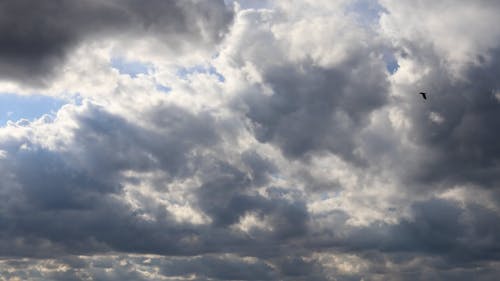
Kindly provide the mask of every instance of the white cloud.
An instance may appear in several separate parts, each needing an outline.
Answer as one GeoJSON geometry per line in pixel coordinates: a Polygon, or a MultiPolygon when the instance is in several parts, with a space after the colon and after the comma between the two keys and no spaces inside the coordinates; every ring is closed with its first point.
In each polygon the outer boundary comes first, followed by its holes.
{"type": "Polygon", "coordinates": [[[381,5],[388,11],[381,16],[381,29],[384,34],[397,45],[403,47],[408,43],[420,47],[427,47],[435,50],[439,55],[441,62],[453,73],[458,76],[468,63],[477,62],[480,56],[484,59],[488,59],[488,50],[497,47],[500,39],[500,29],[496,23],[499,6],[495,1],[421,1],[410,4],[403,1],[385,0],[380,0],[381,5]]]}
{"type": "Polygon", "coordinates": [[[445,123],[445,120],[439,113],[435,112],[431,112],[429,115],[429,119],[433,122],[439,124],[443,123],[444,121],[445,123]]]}

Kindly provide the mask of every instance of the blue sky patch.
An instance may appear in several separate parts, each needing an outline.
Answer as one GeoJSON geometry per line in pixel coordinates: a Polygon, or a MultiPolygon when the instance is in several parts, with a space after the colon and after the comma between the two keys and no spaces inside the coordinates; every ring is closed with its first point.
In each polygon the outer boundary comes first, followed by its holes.
{"type": "Polygon", "coordinates": [[[0,126],[4,126],[8,120],[15,121],[22,119],[34,120],[46,114],[53,114],[59,110],[67,101],[51,97],[39,95],[24,96],[8,93],[0,93],[0,126]]]}
{"type": "Polygon", "coordinates": [[[140,74],[148,74],[149,70],[150,68],[151,70],[151,65],[143,63],[136,61],[128,61],[121,57],[113,57],[111,60],[111,66],[119,71],[120,74],[124,74],[128,75],[133,78],[135,78],[140,74]]]}
{"type": "Polygon", "coordinates": [[[184,79],[187,78],[188,75],[196,73],[204,73],[212,75],[215,75],[220,82],[225,82],[225,77],[216,70],[216,68],[210,65],[209,67],[204,66],[200,65],[195,65],[197,66],[189,67],[185,67],[179,68],[177,72],[177,76],[184,79]]]}
{"type": "Polygon", "coordinates": [[[386,67],[387,71],[391,74],[393,74],[398,70],[399,66],[398,62],[396,58],[392,52],[391,52],[388,51],[383,53],[383,59],[386,65],[386,67]]]}
{"type": "Polygon", "coordinates": [[[160,84],[156,84],[156,89],[161,92],[167,93],[171,92],[172,89],[170,87],[160,84]]]}
{"type": "Polygon", "coordinates": [[[356,0],[351,3],[347,8],[348,11],[353,13],[357,15],[359,22],[365,25],[371,25],[379,21],[380,15],[387,11],[377,1],[369,0],[356,0]]]}

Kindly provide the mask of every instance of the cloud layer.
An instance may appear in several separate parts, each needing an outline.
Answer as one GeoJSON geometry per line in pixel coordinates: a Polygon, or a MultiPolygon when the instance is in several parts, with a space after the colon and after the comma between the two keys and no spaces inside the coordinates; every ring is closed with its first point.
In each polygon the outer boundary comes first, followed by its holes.
{"type": "Polygon", "coordinates": [[[496,280],[500,256],[500,168],[497,130],[500,113],[500,44],[496,16],[500,7],[492,1],[405,4],[399,1],[319,1],[295,0],[291,2],[177,1],[88,1],[77,2],[61,1],[56,5],[34,1],[0,2],[2,39],[0,43],[0,92],[28,95],[35,92],[68,101],[55,113],[32,120],[12,120],[0,129],[0,280],[451,280],[496,280]],[[112,68],[117,54],[123,59],[146,69],[133,75],[112,68]],[[428,92],[428,100],[420,99],[419,91],[428,92]]]}

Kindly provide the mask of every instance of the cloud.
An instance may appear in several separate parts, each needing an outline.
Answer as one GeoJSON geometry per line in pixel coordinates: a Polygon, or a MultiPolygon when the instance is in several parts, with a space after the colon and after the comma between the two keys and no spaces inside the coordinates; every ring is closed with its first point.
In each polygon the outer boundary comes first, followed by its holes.
{"type": "MultiPolygon", "coordinates": [[[[435,181],[445,181],[453,183],[471,183],[483,186],[495,186],[498,182],[498,167],[496,163],[500,154],[494,143],[496,137],[495,130],[499,104],[492,93],[499,85],[494,77],[499,71],[499,51],[495,50],[489,54],[493,57],[492,61],[478,66],[472,66],[465,71],[465,80],[453,81],[448,78],[437,75],[434,71],[423,77],[422,81],[425,88],[433,89],[431,96],[432,102],[428,108],[421,108],[412,111],[412,115],[416,137],[428,152],[428,156],[417,170],[416,177],[424,182],[435,181]],[[428,122],[423,115],[435,110],[443,122],[428,122]]],[[[436,71],[444,71],[436,65],[436,71]]]]}
{"type": "MultiPolygon", "coordinates": [[[[151,249],[155,248],[153,240],[144,244],[136,235],[146,235],[169,229],[168,224],[173,218],[167,211],[159,209],[153,216],[163,222],[157,224],[143,220],[122,200],[117,200],[115,196],[122,194],[125,180],[122,174],[125,171],[161,170],[167,178],[184,177],[191,174],[187,165],[190,161],[186,157],[193,148],[213,144],[215,137],[206,125],[207,117],[203,118],[203,126],[195,124],[201,119],[179,108],[171,107],[159,118],[157,109],[152,110],[151,115],[157,125],[162,126],[166,122],[170,122],[168,114],[175,119],[176,125],[165,132],[167,139],[150,136],[157,133],[132,125],[121,117],[110,115],[97,106],[87,104],[81,112],[72,112],[78,127],[72,134],[79,137],[69,140],[67,149],[53,150],[25,135],[18,139],[7,138],[2,144],[10,149],[6,151],[7,157],[2,159],[2,168],[5,178],[12,178],[12,182],[7,181],[2,184],[2,190],[6,191],[6,197],[11,198],[2,213],[2,221],[9,225],[17,221],[16,226],[8,230],[13,237],[18,237],[21,242],[16,245],[3,244],[4,252],[10,255],[37,255],[36,246],[54,248],[62,251],[87,253],[123,248],[151,249]],[[33,237],[32,251],[25,245],[27,237],[33,237]],[[186,137],[201,142],[190,144],[184,141],[186,137]],[[137,227],[136,231],[126,231],[124,227],[133,227],[137,227]],[[76,226],[68,228],[71,221],[78,221],[76,226]],[[193,138],[183,134],[201,134],[193,138]],[[119,233],[129,233],[118,240],[119,233]],[[29,213],[38,213],[33,218],[29,213]]],[[[2,129],[8,135],[13,131],[26,128],[7,127],[2,129]]],[[[169,243],[156,251],[167,251],[173,244],[169,243]]],[[[65,110],[75,110],[67,106],[65,110]]],[[[51,255],[48,251],[41,255],[51,255]]],[[[58,254],[56,249],[52,254],[58,254]]]]}
{"type": "MultiPolygon", "coordinates": [[[[249,82],[250,86],[238,96],[235,103],[244,108],[246,116],[251,123],[258,141],[273,143],[280,147],[285,154],[293,158],[302,157],[309,153],[330,151],[352,161],[361,161],[355,152],[356,143],[352,142],[363,127],[367,126],[367,120],[372,112],[386,103],[388,88],[384,65],[375,55],[376,49],[366,48],[357,40],[371,40],[367,32],[349,18],[338,17],[334,20],[325,15],[318,15],[312,22],[284,19],[278,14],[269,14],[254,12],[247,12],[240,15],[238,28],[243,29],[227,40],[241,40],[239,36],[244,36],[259,44],[242,45],[236,50],[226,49],[226,54],[235,64],[231,67],[242,68],[251,67],[258,72],[258,79],[249,82]],[[254,25],[260,21],[272,26],[255,30],[254,25]],[[349,33],[338,27],[334,25],[353,25],[349,33]],[[312,29],[315,33],[312,40],[307,36],[312,29]],[[261,59],[269,55],[273,57],[273,61],[261,59]],[[344,51],[348,44],[351,52],[344,51]]],[[[374,45],[379,44],[373,40],[374,45]]]]}
{"type": "Polygon", "coordinates": [[[452,72],[456,72],[468,62],[476,61],[482,57],[488,56],[488,50],[497,47],[500,34],[500,30],[495,24],[495,14],[499,7],[497,2],[488,0],[473,2],[459,1],[461,2],[443,1],[438,3],[430,1],[422,1],[414,5],[410,5],[390,0],[380,0],[381,4],[387,9],[387,13],[381,15],[381,25],[383,32],[390,38],[399,44],[405,41],[409,43],[422,46],[426,45],[435,50],[439,57],[439,61],[445,63],[452,72]]]}
{"type": "Polygon", "coordinates": [[[52,116],[6,123],[0,131],[0,280],[332,280],[493,280],[498,274],[500,229],[497,133],[499,50],[494,26],[489,37],[482,34],[497,5],[487,1],[458,4],[445,11],[443,25],[435,25],[441,18],[441,10],[452,2],[408,4],[392,1],[368,2],[295,0],[292,5],[284,2],[244,3],[231,12],[223,1],[152,1],[146,6],[134,1],[62,3],[58,7],[36,2],[42,12],[35,14],[21,8],[28,2],[4,3],[5,10],[26,13],[27,22],[18,26],[23,30],[39,20],[37,35],[12,30],[10,45],[50,42],[45,49],[0,49],[0,57],[19,68],[6,77],[25,85],[26,57],[32,55],[34,76],[54,81],[42,93],[55,96],[78,94],[78,100],[64,105],[52,116]],[[161,41],[180,54],[210,48],[207,57],[194,56],[185,60],[160,52],[154,56],[139,51],[153,46],[161,41]],[[45,70],[58,68],[63,62],[76,73],[54,76],[45,70]],[[146,67],[136,76],[130,66],[116,64],[116,57],[146,67]],[[449,40],[465,40],[464,48],[455,49],[449,40]],[[473,32],[460,32],[461,16],[473,32]],[[110,37],[114,44],[103,46],[92,43],[110,37]],[[387,57],[400,67],[387,72],[387,57]],[[132,46],[132,39],[141,37],[143,47],[132,46]],[[426,101],[417,94],[421,91],[429,93],[426,101]],[[484,21],[469,20],[483,14],[484,21]],[[158,85],[164,85],[169,91],[158,91],[158,85]]]}
{"type": "Polygon", "coordinates": [[[407,115],[412,125],[411,137],[421,147],[418,167],[409,167],[411,180],[427,185],[437,182],[446,182],[445,186],[454,185],[476,184],[484,187],[493,186],[498,182],[498,169],[497,165],[498,151],[493,143],[495,138],[496,116],[499,104],[495,99],[494,93],[499,84],[494,77],[499,73],[499,51],[498,29],[494,27],[493,20],[490,16],[491,11],[498,10],[497,5],[489,0],[470,4],[450,5],[450,3],[439,3],[439,7],[450,7],[444,15],[436,15],[438,7],[417,5],[413,8],[388,1],[383,1],[390,12],[382,17],[382,25],[404,53],[399,59],[404,62],[411,62],[415,69],[411,70],[407,67],[394,76],[394,84],[398,95],[405,99],[407,103],[415,103],[414,95],[409,94],[422,90],[429,92],[430,102],[421,105],[408,107],[407,115]],[[444,25],[434,26],[435,19],[445,16],[444,25]],[[417,75],[409,81],[403,77],[412,71],[417,75]],[[466,23],[471,32],[462,30],[466,23]],[[458,48],[450,42],[460,42],[458,48]],[[421,24],[413,24],[413,20],[418,20],[421,24]],[[398,32],[390,29],[400,27],[398,32]],[[405,16],[406,25],[401,23],[405,16]]]}
{"type": "Polygon", "coordinates": [[[184,276],[194,274],[208,278],[212,278],[218,280],[272,280],[277,277],[272,267],[260,261],[245,260],[230,256],[226,258],[207,256],[202,256],[204,257],[189,259],[185,259],[169,260],[162,264],[161,269],[162,274],[169,276],[184,276]]]}
{"type": "Polygon", "coordinates": [[[2,19],[0,23],[0,30],[3,34],[0,44],[0,78],[11,79],[34,85],[45,84],[54,73],[59,71],[70,50],[85,39],[91,39],[126,36],[142,40],[151,35],[173,48],[181,50],[185,45],[196,44],[200,46],[219,42],[233,16],[222,0],[204,3],[196,1],[150,1],[146,6],[140,1],[133,0],[121,1],[101,1],[87,0],[76,3],[72,1],[60,1],[56,3],[49,3],[23,0],[14,2],[8,1],[1,1],[2,19]]]}

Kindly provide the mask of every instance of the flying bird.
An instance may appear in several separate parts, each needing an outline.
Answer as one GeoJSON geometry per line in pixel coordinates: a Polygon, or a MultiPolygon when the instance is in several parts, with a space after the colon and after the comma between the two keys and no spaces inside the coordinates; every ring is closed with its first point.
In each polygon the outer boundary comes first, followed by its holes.
{"type": "Polygon", "coordinates": [[[427,99],[426,94],[427,93],[421,92],[418,94],[422,95],[423,99],[427,100],[425,99],[427,99]]]}

